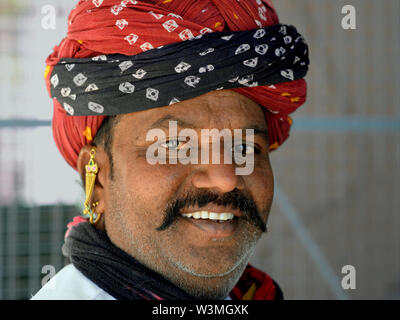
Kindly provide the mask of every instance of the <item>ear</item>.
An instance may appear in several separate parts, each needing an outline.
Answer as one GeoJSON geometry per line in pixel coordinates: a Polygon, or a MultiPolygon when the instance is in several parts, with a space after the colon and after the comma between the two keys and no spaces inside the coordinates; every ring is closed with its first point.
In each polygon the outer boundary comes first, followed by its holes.
{"type": "MultiPolygon", "coordinates": [[[[94,159],[95,163],[97,163],[99,169],[97,174],[94,188],[91,200],[91,203],[98,202],[98,204],[95,208],[95,212],[103,215],[105,214],[106,202],[107,197],[106,196],[107,187],[109,184],[109,176],[110,164],[109,159],[105,151],[101,146],[96,146],[96,153],[94,159]]],[[[77,162],[77,168],[83,182],[84,187],[85,186],[86,166],[89,162],[90,158],[90,152],[94,145],[85,145],[80,151],[77,162]]],[[[102,217],[96,227],[103,229],[104,227],[104,218],[102,217]]]]}

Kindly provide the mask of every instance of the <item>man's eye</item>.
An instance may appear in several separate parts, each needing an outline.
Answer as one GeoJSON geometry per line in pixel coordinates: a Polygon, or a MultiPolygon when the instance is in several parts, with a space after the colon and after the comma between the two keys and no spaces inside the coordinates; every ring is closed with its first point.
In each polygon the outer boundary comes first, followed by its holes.
{"type": "Polygon", "coordinates": [[[234,147],[234,152],[236,153],[240,153],[243,155],[247,154],[251,154],[255,153],[256,154],[260,153],[260,151],[258,147],[253,144],[247,143],[243,143],[235,146],[234,147]]]}
{"type": "Polygon", "coordinates": [[[175,138],[167,140],[165,142],[161,143],[161,146],[167,149],[172,150],[178,149],[184,145],[185,141],[183,141],[178,138],[175,138]]]}

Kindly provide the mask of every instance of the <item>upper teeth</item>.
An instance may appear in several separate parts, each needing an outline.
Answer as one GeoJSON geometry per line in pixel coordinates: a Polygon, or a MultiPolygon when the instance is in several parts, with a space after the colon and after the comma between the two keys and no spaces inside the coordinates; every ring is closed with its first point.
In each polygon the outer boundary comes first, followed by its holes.
{"type": "Polygon", "coordinates": [[[195,211],[197,212],[187,213],[183,213],[182,216],[191,218],[200,219],[223,220],[230,220],[234,218],[234,214],[232,213],[219,213],[204,211],[195,211]]]}

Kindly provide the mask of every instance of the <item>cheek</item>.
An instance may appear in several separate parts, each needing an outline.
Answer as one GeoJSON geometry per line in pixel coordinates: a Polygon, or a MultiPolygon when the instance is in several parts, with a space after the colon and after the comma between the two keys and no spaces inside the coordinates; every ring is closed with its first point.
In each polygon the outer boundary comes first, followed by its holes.
{"type": "Polygon", "coordinates": [[[115,177],[121,191],[129,201],[129,204],[132,208],[132,214],[136,214],[139,210],[138,214],[143,213],[152,214],[153,220],[161,220],[162,216],[162,212],[165,208],[166,204],[176,193],[184,179],[185,173],[184,168],[178,165],[162,165],[158,164],[154,165],[149,164],[144,157],[136,155],[130,158],[126,159],[120,167],[118,173],[115,177]]]}
{"type": "Polygon", "coordinates": [[[178,166],[158,165],[151,165],[139,158],[132,162],[126,161],[121,165],[116,165],[114,172],[114,180],[110,185],[107,206],[108,213],[106,216],[106,227],[112,241],[129,252],[134,256],[143,254],[158,247],[157,239],[160,239],[159,232],[154,229],[160,226],[163,220],[165,207],[169,200],[174,197],[183,179],[184,175],[183,170],[178,170],[178,166]],[[137,244],[132,246],[133,242],[137,244]]]}
{"type": "Polygon", "coordinates": [[[270,165],[260,167],[256,167],[246,182],[246,186],[251,193],[259,209],[267,209],[268,213],[270,208],[272,203],[274,191],[274,178],[272,170],[270,165]]]}

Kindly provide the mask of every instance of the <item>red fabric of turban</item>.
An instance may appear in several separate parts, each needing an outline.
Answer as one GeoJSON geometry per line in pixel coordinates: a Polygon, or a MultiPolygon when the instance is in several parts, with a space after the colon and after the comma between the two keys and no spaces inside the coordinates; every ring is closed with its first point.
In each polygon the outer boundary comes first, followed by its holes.
{"type": "MultiPolygon", "coordinates": [[[[209,32],[236,31],[250,30],[262,27],[266,27],[279,23],[277,14],[270,0],[243,0],[239,1],[225,0],[156,0],[152,1],[116,0],[83,0],[78,3],[69,16],[67,37],[56,47],[51,55],[47,58],[45,76],[47,88],[50,95],[50,77],[53,66],[63,58],[84,58],[116,53],[127,55],[134,55],[153,48],[186,40],[192,37],[209,32]]],[[[270,138],[270,150],[275,149],[287,139],[292,121],[289,115],[306,101],[306,81],[302,79],[269,86],[249,87],[232,89],[250,98],[264,107],[270,138]]],[[[54,108],[53,121],[53,135],[57,146],[65,160],[75,169],[79,152],[84,145],[90,144],[106,116],[69,116],[56,99],[53,99],[54,108]]]]}

